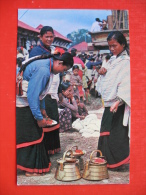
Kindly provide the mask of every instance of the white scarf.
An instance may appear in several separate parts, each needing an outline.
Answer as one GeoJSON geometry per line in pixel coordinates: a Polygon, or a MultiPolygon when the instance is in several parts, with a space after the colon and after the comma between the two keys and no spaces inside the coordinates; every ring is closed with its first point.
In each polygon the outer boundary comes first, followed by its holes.
{"type": "Polygon", "coordinates": [[[116,98],[117,96],[122,99],[125,103],[126,104],[125,109],[124,117],[123,121],[123,125],[126,126],[127,126],[128,121],[130,114],[130,59],[125,50],[118,58],[111,58],[107,64],[106,69],[107,67],[107,72],[106,74],[101,76],[101,94],[104,101],[105,108],[106,107],[110,107],[116,100],[116,98]]]}

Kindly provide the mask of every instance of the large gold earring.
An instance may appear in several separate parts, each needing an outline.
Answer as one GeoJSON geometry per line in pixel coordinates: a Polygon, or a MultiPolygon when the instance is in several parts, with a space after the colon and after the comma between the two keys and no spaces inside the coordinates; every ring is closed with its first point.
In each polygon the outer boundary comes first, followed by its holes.
{"type": "Polygon", "coordinates": [[[63,64],[63,61],[59,61],[59,64],[63,64]]]}

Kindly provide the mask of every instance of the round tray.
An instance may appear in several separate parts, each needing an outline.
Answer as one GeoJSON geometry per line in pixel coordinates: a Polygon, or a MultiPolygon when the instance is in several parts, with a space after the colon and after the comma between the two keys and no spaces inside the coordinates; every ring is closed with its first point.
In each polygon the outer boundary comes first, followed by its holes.
{"type": "Polygon", "coordinates": [[[47,124],[48,128],[50,126],[53,126],[57,124],[57,121],[56,121],[52,119],[46,118],[46,122],[50,120],[52,121],[52,124],[47,124]]]}
{"type": "Polygon", "coordinates": [[[86,151],[84,150],[77,150],[73,151],[73,156],[84,156],[82,155],[86,154],[86,151]]]}

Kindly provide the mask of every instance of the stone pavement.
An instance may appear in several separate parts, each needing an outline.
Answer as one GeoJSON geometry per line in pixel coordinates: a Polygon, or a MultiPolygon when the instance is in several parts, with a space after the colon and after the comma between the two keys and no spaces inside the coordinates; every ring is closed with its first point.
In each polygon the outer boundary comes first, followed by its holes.
{"type": "MultiPolygon", "coordinates": [[[[17,172],[17,185],[80,185],[91,184],[95,185],[100,184],[128,184],[129,182],[129,170],[123,171],[125,172],[108,171],[109,177],[109,178],[104,180],[98,181],[89,181],[82,178],[78,180],[74,181],[66,182],[59,181],[54,178],[57,166],[57,160],[63,157],[63,153],[68,150],[73,146],[78,146],[78,149],[86,150],[86,154],[81,158],[84,160],[84,164],[88,158],[89,160],[91,152],[97,149],[98,139],[97,137],[90,137],[88,138],[82,137],[80,133],[75,129],[70,129],[72,130],[62,133],[60,133],[61,150],[60,152],[50,156],[51,163],[51,167],[50,172],[43,176],[27,177],[26,177],[24,172],[19,170],[17,172]]],[[[100,98],[96,98],[95,100],[93,97],[92,104],[87,106],[87,109],[91,111],[89,112],[92,113],[97,114],[98,118],[98,120],[101,120],[104,109],[101,107],[101,103],[100,98]]],[[[84,171],[81,171],[81,175],[82,173],[84,171]]]]}

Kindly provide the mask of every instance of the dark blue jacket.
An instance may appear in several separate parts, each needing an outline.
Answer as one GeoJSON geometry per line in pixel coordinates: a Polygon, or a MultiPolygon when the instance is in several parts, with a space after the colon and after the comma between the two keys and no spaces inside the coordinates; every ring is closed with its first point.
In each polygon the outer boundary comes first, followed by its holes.
{"type": "Polygon", "coordinates": [[[29,58],[39,55],[52,53],[51,52],[51,49],[50,48],[46,48],[44,44],[41,42],[39,43],[41,44],[35,47],[30,51],[29,58]]]}

